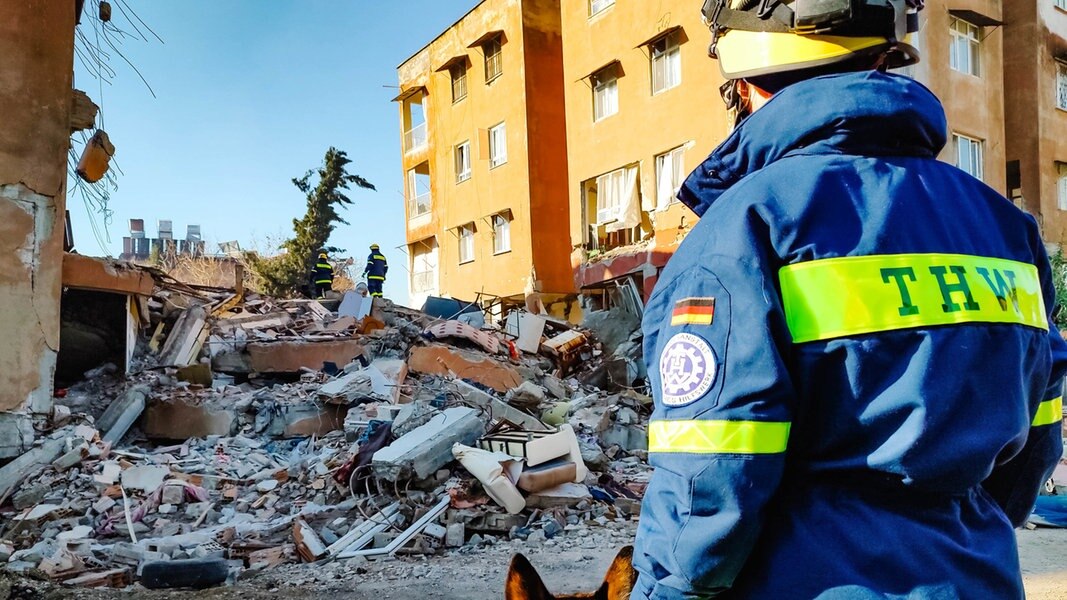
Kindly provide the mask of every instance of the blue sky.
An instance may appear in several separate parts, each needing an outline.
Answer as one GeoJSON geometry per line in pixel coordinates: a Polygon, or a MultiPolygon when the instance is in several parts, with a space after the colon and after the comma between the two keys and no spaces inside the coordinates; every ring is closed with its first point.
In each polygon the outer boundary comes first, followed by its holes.
{"type": "MultiPolygon", "coordinates": [[[[354,203],[345,216],[351,225],[338,227],[330,242],[362,260],[370,243],[378,242],[391,260],[393,276],[387,284],[386,295],[406,300],[406,259],[397,246],[404,245],[403,190],[397,105],[389,101],[396,95],[396,67],[477,4],[477,0],[410,0],[403,2],[312,0],[186,0],[182,1],[126,0],[165,43],[127,39],[122,48],[155,91],[155,99],[135,73],[113,54],[110,61],[118,76],[102,87],[76,60],[75,87],[86,91],[102,108],[104,127],[117,149],[115,160],[123,172],[109,201],[113,217],[102,245],[94,237],[91,218],[103,232],[103,216],[89,213],[79,193],[68,196],[77,251],[89,255],[120,254],[130,218],[144,218],[149,236],[155,236],[157,219],[173,220],[175,237],[184,237],[187,224],[200,224],[210,252],[218,242],[234,240],[263,249],[291,233],[291,220],[303,214],[305,199],[289,180],[319,165],[329,145],[346,151],[353,162],[350,170],[372,181],[379,191],[352,190],[354,203]]],[[[114,23],[130,30],[116,7],[114,23]]],[[[82,30],[94,39],[83,18],[82,30]]]]}

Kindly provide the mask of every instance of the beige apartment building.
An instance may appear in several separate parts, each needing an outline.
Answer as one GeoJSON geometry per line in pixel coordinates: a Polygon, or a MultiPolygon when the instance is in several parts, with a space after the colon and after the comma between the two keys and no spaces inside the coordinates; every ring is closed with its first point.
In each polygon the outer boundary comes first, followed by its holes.
{"type": "MultiPolygon", "coordinates": [[[[507,117],[510,153],[528,151],[509,172],[508,183],[499,182],[484,164],[475,167],[473,178],[490,184],[489,192],[468,195],[439,175],[432,178],[433,206],[421,208],[418,182],[409,188],[409,243],[416,259],[425,240],[438,240],[438,291],[468,297],[477,292],[483,267],[463,263],[448,232],[464,222],[477,222],[478,214],[511,209],[511,245],[553,246],[536,262],[537,250],[514,252],[507,263],[509,280],[508,293],[530,285],[533,270],[543,292],[597,292],[631,280],[646,300],[661,270],[697,219],[674,199],[681,182],[728,134],[727,119],[718,88],[723,82],[716,62],[706,56],[710,37],[695,0],[575,0],[566,2],[486,0],[400,68],[403,127],[407,138],[417,134],[411,115],[414,98],[428,98],[429,143],[421,148],[407,140],[404,169],[447,174],[457,140],[474,136],[511,109],[518,113],[507,117]],[[478,82],[480,66],[469,80],[469,112],[449,100],[450,70],[457,55],[482,60],[462,47],[492,31],[508,29],[504,63],[521,76],[495,90],[478,82]],[[542,205],[554,215],[537,223],[537,185],[553,199],[542,205]],[[553,135],[566,134],[549,149],[537,144],[550,122],[553,135]],[[511,205],[500,205],[497,185],[507,185],[511,205]],[[527,42],[533,24],[547,47],[527,42]],[[533,72],[539,73],[536,95],[530,93],[533,72]]],[[[1062,242],[1067,233],[1067,62],[1065,0],[951,0],[927,0],[914,41],[923,56],[922,62],[901,72],[924,83],[943,101],[948,119],[948,142],[940,158],[972,174],[1038,217],[1049,242],[1062,242]]],[[[475,264],[492,265],[493,257],[476,252],[475,264]]]]}
{"type": "Polygon", "coordinates": [[[1067,238],[1067,0],[1005,0],[1004,14],[1006,43],[1005,60],[1007,155],[1008,186],[1011,198],[1038,219],[1047,242],[1062,245],[1067,238]]]}
{"type": "Polygon", "coordinates": [[[519,302],[529,292],[573,293],[566,225],[568,212],[566,145],[560,24],[560,0],[485,0],[398,67],[404,169],[411,299],[417,307],[429,295],[451,296],[465,300],[504,298],[519,302]]]}

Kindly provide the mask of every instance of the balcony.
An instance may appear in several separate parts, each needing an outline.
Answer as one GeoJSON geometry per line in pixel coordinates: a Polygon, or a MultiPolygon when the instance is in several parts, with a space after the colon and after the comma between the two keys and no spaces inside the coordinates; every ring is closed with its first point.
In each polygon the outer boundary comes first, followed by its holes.
{"type": "Polygon", "coordinates": [[[409,220],[424,215],[429,214],[431,210],[432,202],[431,194],[428,192],[409,200],[408,209],[409,220]]]}
{"type": "Polygon", "coordinates": [[[427,124],[424,122],[413,127],[404,134],[404,145],[405,153],[410,153],[425,148],[428,140],[427,131],[427,124]]]}

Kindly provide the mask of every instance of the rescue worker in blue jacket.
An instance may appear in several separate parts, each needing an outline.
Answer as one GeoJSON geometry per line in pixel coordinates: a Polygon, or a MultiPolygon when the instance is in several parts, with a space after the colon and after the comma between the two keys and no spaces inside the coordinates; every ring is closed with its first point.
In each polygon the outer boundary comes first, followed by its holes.
{"type": "Polygon", "coordinates": [[[644,312],[644,347],[656,407],[649,426],[650,462],[656,467],[643,502],[634,560],[639,577],[631,598],[908,598],[1023,598],[1014,528],[1023,524],[1061,452],[1062,381],[1067,367],[1067,348],[1051,321],[1055,293],[1048,258],[1035,220],[978,180],[937,158],[946,142],[946,116],[930,90],[912,79],[882,72],[919,59],[905,36],[916,27],[921,0],[829,0],[819,3],[784,0],[709,0],[703,9],[720,67],[729,82],[724,95],[742,119],[725,141],[687,178],[678,197],[701,218],[665,268],[644,312]]]}
{"type": "Polygon", "coordinates": [[[329,261],[328,254],[324,251],[320,251],[315,266],[312,270],[312,281],[316,298],[324,298],[326,292],[332,289],[334,274],[334,269],[332,265],[329,261]]]}
{"type": "Polygon", "coordinates": [[[367,281],[368,288],[372,297],[383,297],[383,288],[388,269],[387,261],[385,257],[381,252],[378,244],[372,244],[370,247],[370,254],[363,274],[367,281]]]}

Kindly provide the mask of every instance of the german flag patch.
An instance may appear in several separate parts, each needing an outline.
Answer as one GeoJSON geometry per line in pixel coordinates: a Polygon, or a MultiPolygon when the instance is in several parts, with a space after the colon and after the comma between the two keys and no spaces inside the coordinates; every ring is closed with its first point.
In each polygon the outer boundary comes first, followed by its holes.
{"type": "Polygon", "coordinates": [[[715,297],[709,297],[705,298],[688,298],[675,302],[671,320],[671,326],[684,325],[688,324],[693,325],[711,325],[714,319],[715,301],[715,297]]]}

